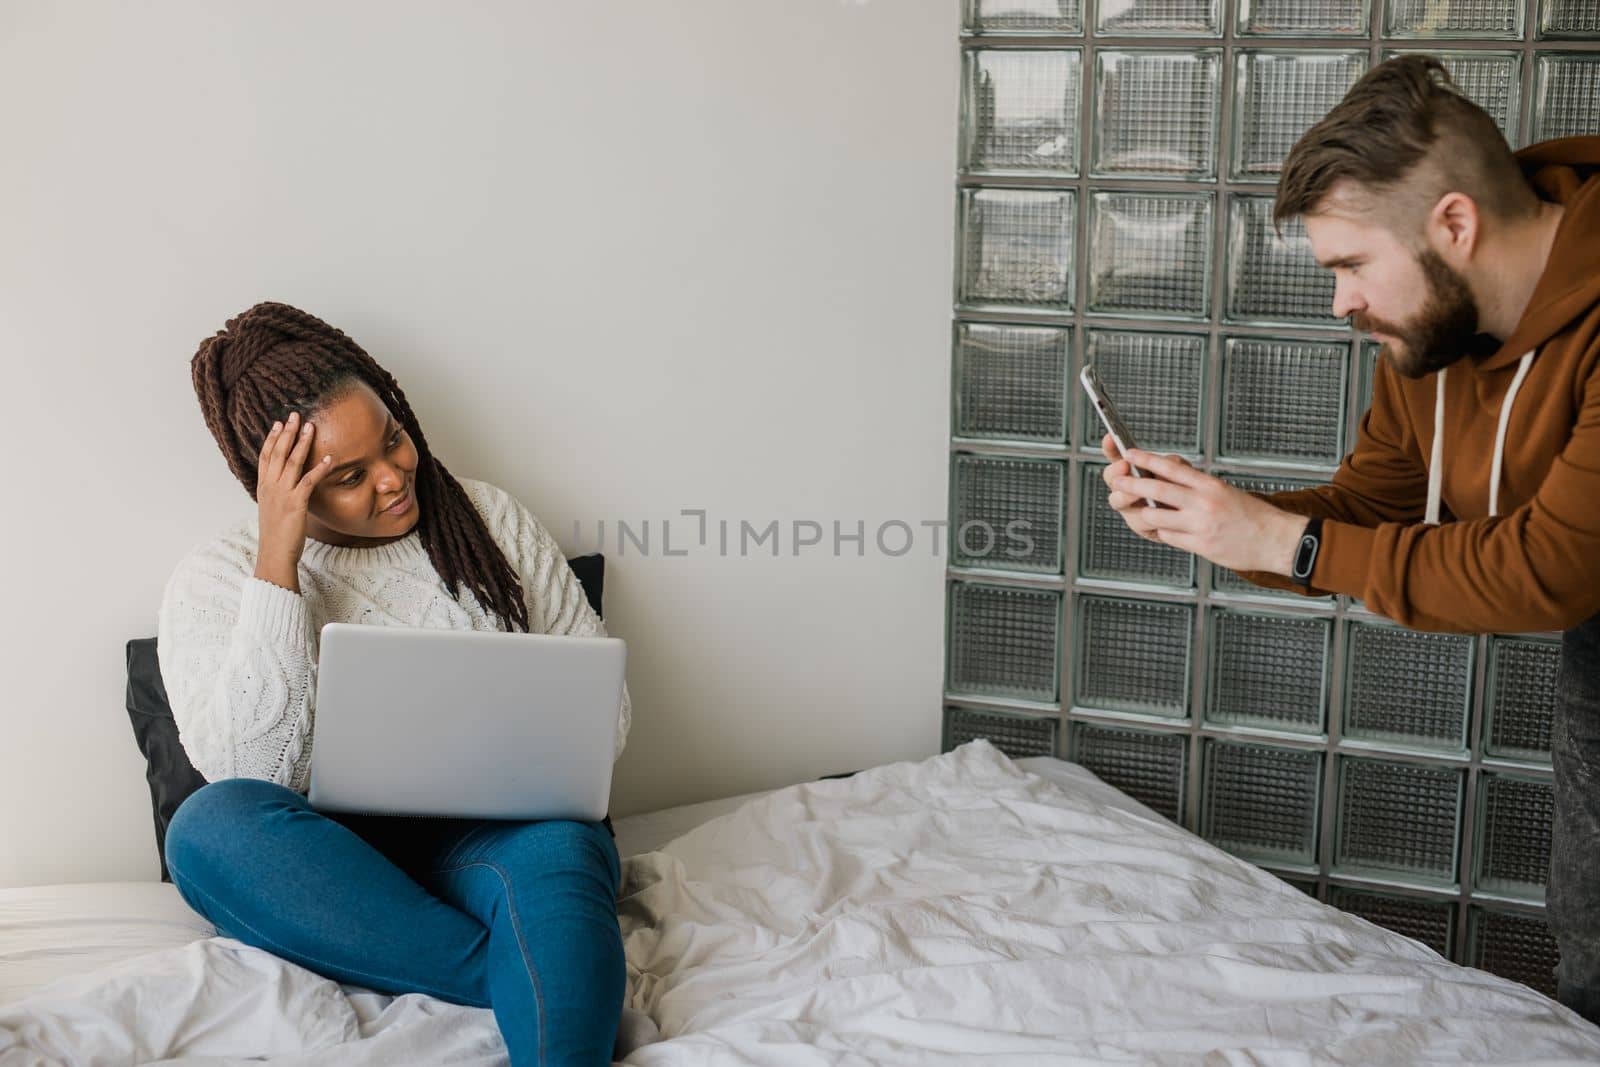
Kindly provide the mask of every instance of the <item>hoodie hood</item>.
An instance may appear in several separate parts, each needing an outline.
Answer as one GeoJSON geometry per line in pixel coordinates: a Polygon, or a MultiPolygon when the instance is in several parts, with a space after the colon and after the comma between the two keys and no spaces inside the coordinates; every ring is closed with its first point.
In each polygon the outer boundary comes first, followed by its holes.
{"type": "Polygon", "coordinates": [[[1600,301],[1600,135],[1556,139],[1531,145],[1514,154],[1540,198],[1565,205],[1565,213],[1559,226],[1544,271],[1514,332],[1479,365],[1490,370],[1509,365],[1559,332],[1600,301]]]}
{"type": "MultiPolygon", "coordinates": [[[[1517,363],[1516,371],[1501,403],[1494,440],[1488,486],[1488,515],[1497,515],[1508,426],[1516,398],[1541,345],[1600,302],[1600,137],[1573,137],[1538,143],[1515,154],[1527,178],[1542,199],[1564,205],[1565,210],[1551,246],[1550,255],[1521,318],[1510,336],[1476,368],[1491,371],[1517,363]]],[[[1448,367],[1435,374],[1434,426],[1424,522],[1431,525],[1441,521],[1448,367]]]]}

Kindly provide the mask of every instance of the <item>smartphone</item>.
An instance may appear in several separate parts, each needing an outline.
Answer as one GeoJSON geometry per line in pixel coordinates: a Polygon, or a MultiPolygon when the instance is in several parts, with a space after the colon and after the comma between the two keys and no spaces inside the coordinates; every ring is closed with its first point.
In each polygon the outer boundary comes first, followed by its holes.
{"type": "MultiPolygon", "coordinates": [[[[1129,430],[1111,400],[1093,365],[1086,363],[1080,374],[1080,381],[1122,457],[1126,460],[1129,450],[1137,447],[1129,430]]],[[[1130,462],[1130,468],[1135,478],[1148,476],[1130,462]]],[[[1158,507],[1157,501],[1146,498],[1147,507],[1158,507]]]]}

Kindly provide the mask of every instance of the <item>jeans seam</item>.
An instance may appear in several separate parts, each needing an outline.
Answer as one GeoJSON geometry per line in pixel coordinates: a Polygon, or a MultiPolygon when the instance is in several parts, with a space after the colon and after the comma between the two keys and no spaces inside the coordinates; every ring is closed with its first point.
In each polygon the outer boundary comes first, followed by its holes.
{"type": "Polygon", "coordinates": [[[494,872],[501,881],[516,943],[534,994],[537,1012],[538,1052],[537,1063],[545,1064],[545,1043],[546,1015],[543,1003],[542,988],[537,972],[529,956],[509,878],[501,866],[484,860],[473,860],[460,865],[434,871],[435,875],[449,874],[477,867],[483,867],[494,872]]]}
{"type": "MultiPolygon", "coordinates": [[[[175,882],[180,878],[189,881],[189,889],[238,925],[271,947],[270,951],[284,959],[291,955],[298,955],[330,969],[340,969],[369,978],[392,987],[403,984],[389,977],[351,967],[343,968],[308,953],[296,953],[242,919],[214,896],[202,889],[168,860],[168,868],[175,882]]],[[[443,991],[419,986],[416,990],[448,1001],[452,1000],[453,994],[448,994],[443,991]]],[[[490,1005],[471,1005],[486,1007],[490,1005]]],[[[325,979],[331,976],[324,974],[325,979]]]]}

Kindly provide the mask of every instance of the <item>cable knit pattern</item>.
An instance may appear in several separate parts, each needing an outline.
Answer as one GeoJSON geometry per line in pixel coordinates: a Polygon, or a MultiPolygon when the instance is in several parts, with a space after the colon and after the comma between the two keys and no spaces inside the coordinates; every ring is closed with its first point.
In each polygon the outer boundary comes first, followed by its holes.
{"type": "MultiPolygon", "coordinates": [[[[320,629],[326,622],[501,631],[504,625],[467,592],[464,605],[451,596],[415,533],[376,548],[346,548],[308,539],[297,570],[300,594],[254,577],[259,539],[258,518],[254,515],[190,550],[167,581],[159,614],[157,649],[161,671],[182,744],[193,765],[208,781],[231,777],[264,778],[306,793],[309,784],[320,629]]],[[[520,577],[532,632],[580,636],[606,636],[605,628],[552,536],[514,496],[485,481],[457,478],[520,577]]],[[[624,684],[614,757],[621,755],[631,723],[630,697],[624,684]]]]}

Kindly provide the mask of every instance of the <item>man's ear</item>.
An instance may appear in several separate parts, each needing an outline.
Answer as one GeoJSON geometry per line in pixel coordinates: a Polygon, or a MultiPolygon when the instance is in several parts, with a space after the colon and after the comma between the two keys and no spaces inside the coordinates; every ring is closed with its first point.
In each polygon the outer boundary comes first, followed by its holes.
{"type": "Polygon", "coordinates": [[[1481,216],[1477,205],[1471,197],[1461,192],[1449,192],[1440,198],[1434,206],[1427,221],[1426,228],[1429,243],[1447,263],[1459,270],[1473,257],[1480,234],[1481,216]]]}

